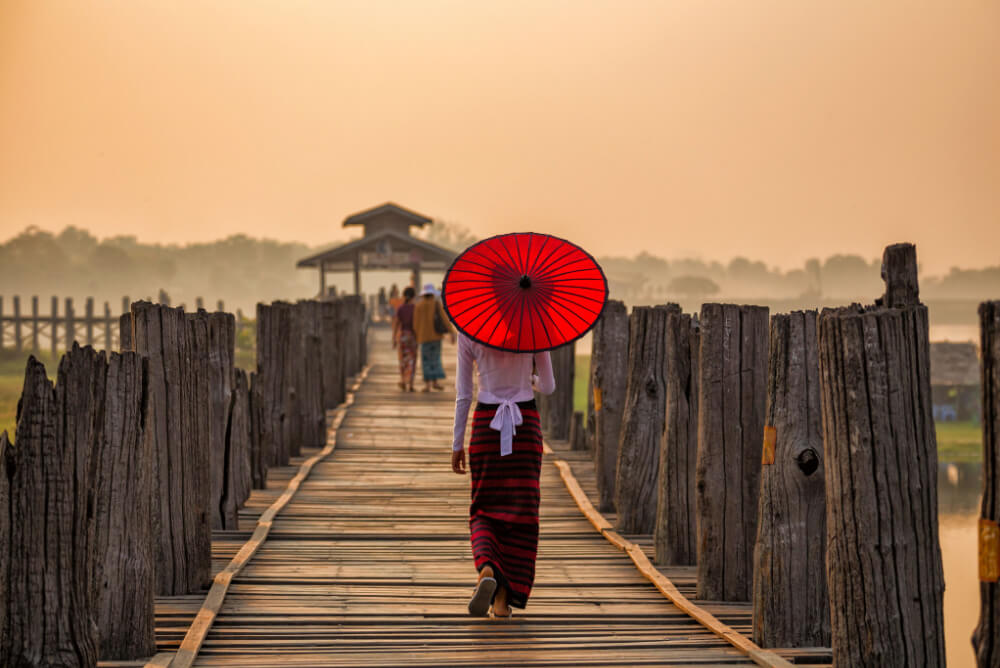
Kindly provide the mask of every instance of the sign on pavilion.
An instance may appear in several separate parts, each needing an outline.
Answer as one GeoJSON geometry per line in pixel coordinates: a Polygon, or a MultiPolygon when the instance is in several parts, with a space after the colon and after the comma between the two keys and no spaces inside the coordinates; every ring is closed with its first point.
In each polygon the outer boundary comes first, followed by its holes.
{"type": "Polygon", "coordinates": [[[364,226],[364,233],[361,238],[326,250],[298,261],[297,268],[318,268],[320,295],[326,295],[326,273],[331,272],[353,272],[355,293],[360,294],[360,275],[362,270],[407,270],[413,273],[415,286],[419,287],[421,271],[445,271],[457,255],[452,251],[412,236],[409,229],[432,224],[432,219],[391,203],[384,204],[349,216],[343,222],[344,227],[359,225],[364,226]]]}

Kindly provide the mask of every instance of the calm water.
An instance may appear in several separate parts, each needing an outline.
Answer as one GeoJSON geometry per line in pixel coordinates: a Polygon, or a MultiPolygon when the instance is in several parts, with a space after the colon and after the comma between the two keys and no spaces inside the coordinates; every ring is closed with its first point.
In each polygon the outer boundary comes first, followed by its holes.
{"type": "Polygon", "coordinates": [[[941,462],[939,466],[938,480],[940,537],[945,578],[944,613],[947,659],[949,667],[962,668],[975,665],[970,638],[978,620],[979,598],[976,524],[977,525],[982,486],[982,463],[957,463],[941,462]]]}

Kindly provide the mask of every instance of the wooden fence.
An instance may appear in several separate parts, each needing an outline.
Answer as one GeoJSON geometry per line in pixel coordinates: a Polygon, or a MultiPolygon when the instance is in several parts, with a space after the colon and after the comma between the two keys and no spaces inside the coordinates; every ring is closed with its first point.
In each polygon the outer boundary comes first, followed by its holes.
{"type": "MultiPolygon", "coordinates": [[[[769,321],[766,307],[705,303],[699,315],[684,315],[676,305],[635,308],[626,322],[622,305],[611,301],[594,332],[591,380],[595,416],[593,442],[601,505],[615,507],[619,532],[653,534],[656,558],[663,565],[696,565],[698,598],[726,601],[753,601],[753,639],[764,647],[832,646],[835,665],[943,665],[942,574],[937,530],[935,434],[930,403],[927,308],[918,301],[915,247],[905,244],[886,248],[883,271],[887,292],[871,306],[775,315],[769,321]]],[[[1000,598],[993,583],[984,589],[980,646],[981,665],[998,665],[1000,598]]],[[[999,350],[995,311],[983,306],[984,349],[999,350]]],[[[991,405],[990,424],[997,424],[1000,381],[984,385],[984,408],[991,405]]],[[[988,482],[983,515],[996,525],[1000,512],[988,482]]],[[[992,583],[1000,577],[1000,539],[993,539],[992,583]]],[[[984,355],[984,366],[994,378],[999,364],[984,355]]],[[[987,480],[994,481],[998,467],[987,462],[987,480]]]]}
{"type": "Polygon", "coordinates": [[[344,398],[345,377],[361,370],[366,323],[363,303],[354,298],[327,302],[261,305],[258,310],[282,312],[280,328],[268,317],[258,321],[258,370],[249,376],[234,366],[235,317],[228,313],[189,312],[162,304],[135,302],[119,320],[123,352],[101,352],[75,344],[60,358],[56,385],[49,381],[44,366],[32,358],[27,366],[14,443],[0,432],[0,638],[0,665],[94,665],[98,658],[127,660],[154,654],[154,597],[200,593],[210,581],[212,529],[238,530],[238,512],[253,488],[265,485],[267,465],[282,462],[303,442],[283,440],[288,433],[314,447],[325,437],[325,410],[344,398]]]}
{"type": "MultiPolygon", "coordinates": [[[[48,312],[42,313],[38,295],[23,301],[20,296],[5,297],[0,295],[0,349],[37,352],[47,349],[54,358],[59,352],[71,349],[73,343],[95,346],[108,350],[117,350],[120,346],[119,323],[121,315],[128,312],[131,304],[129,296],[122,296],[120,310],[113,308],[110,302],[105,301],[99,309],[93,297],[85,298],[82,313],[77,311],[73,298],[61,299],[55,296],[50,298],[48,312]]],[[[236,330],[254,326],[237,311],[236,330]]],[[[159,297],[159,304],[170,305],[170,297],[162,290],[159,297]]],[[[195,310],[204,309],[204,300],[198,297],[195,304],[195,310]]],[[[217,311],[225,311],[224,301],[217,301],[217,311]]]]}

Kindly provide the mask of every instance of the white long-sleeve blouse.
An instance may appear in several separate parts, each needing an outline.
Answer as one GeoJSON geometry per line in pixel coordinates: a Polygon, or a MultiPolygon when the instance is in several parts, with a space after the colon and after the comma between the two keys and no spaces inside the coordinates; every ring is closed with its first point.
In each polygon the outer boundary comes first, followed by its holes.
{"type": "Polygon", "coordinates": [[[453,451],[463,450],[467,419],[473,393],[473,366],[478,369],[479,387],[478,402],[499,405],[490,427],[501,432],[501,456],[510,454],[516,426],[522,423],[520,411],[516,404],[533,399],[534,395],[533,388],[544,394],[551,394],[555,389],[555,382],[549,353],[516,353],[498,350],[480,344],[460,333],[458,339],[456,386],[457,393],[454,428],[453,451]],[[538,376],[532,376],[533,363],[538,376]]]}

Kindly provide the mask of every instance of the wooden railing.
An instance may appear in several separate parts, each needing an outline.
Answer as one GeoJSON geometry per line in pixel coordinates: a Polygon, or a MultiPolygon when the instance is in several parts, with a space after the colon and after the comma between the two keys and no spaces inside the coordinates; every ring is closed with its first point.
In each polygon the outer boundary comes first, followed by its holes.
{"type": "Polygon", "coordinates": [[[254,487],[264,486],[268,465],[285,463],[301,444],[318,445],[325,432],[325,410],[344,398],[345,378],[359,371],[364,361],[364,305],[354,298],[324,302],[277,303],[259,306],[258,371],[249,375],[234,366],[236,319],[227,312],[186,311],[144,301],[132,304],[119,322],[123,352],[107,352],[74,343],[59,362],[55,386],[40,362],[28,362],[13,445],[5,432],[0,433],[0,665],[70,665],[94,665],[97,659],[138,659],[155,653],[153,597],[200,593],[211,580],[211,530],[237,528],[237,513],[254,487]],[[273,327],[272,313],[281,314],[280,327],[273,327]]]}
{"type": "MultiPolygon", "coordinates": [[[[887,293],[872,306],[799,312],[771,317],[763,307],[705,303],[699,315],[684,315],[678,306],[636,307],[627,321],[623,304],[610,302],[593,338],[594,452],[601,508],[616,511],[618,531],[653,535],[657,562],[663,565],[696,565],[698,599],[753,602],[753,641],[764,647],[831,646],[835,665],[944,665],[942,575],[936,504],[936,442],[930,402],[927,308],[917,299],[915,247],[905,244],[887,247],[882,271],[887,293]],[[870,629],[871,620],[894,620],[890,629],[870,629]]],[[[993,583],[984,602],[982,654],[997,657],[1000,598],[993,583]]],[[[1000,393],[984,390],[984,410],[995,425],[1000,393]]],[[[996,583],[1000,539],[994,539],[990,563],[996,583]]],[[[998,319],[985,309],[983,340],[996,341],[984,332],[998,319]]],[[[996,467],[986,466],[987,490],[996,482],[996,467]]],[[[984,369],[996,368],[984,344],[984,369]]]]}
{"type": "MultiPolygon", "coordinates": [[[[99,346],[107,350],[115,350],[120,346],[119,321],[121,314],[127,313],[131,302],[128,296],[122,296],[120,310],[115,310],[109,301],[104,301],[99,309],[93,296],[85,299],[82,313],[78,311],[73,298],[50,297],[47,314],[41,311],[41,301],[37,295],[24,301],[20,295],[0,296],[0,349],[37,352],[46,349],[55,357],[59,351],[69,350],[74,342],[84,345],[99,346]]],[[[246,321],[237,310],[237,329],[247,326],[246,321]]],[[[159,303],[170,306],[169,296],[161,291],[159,303]]],[[[193,310],[204,309],[204,300],[198,297],[193,310]]],[[[216,307],[218,311],[225,311],[224,301],[218,300],[216,307]]]]}

